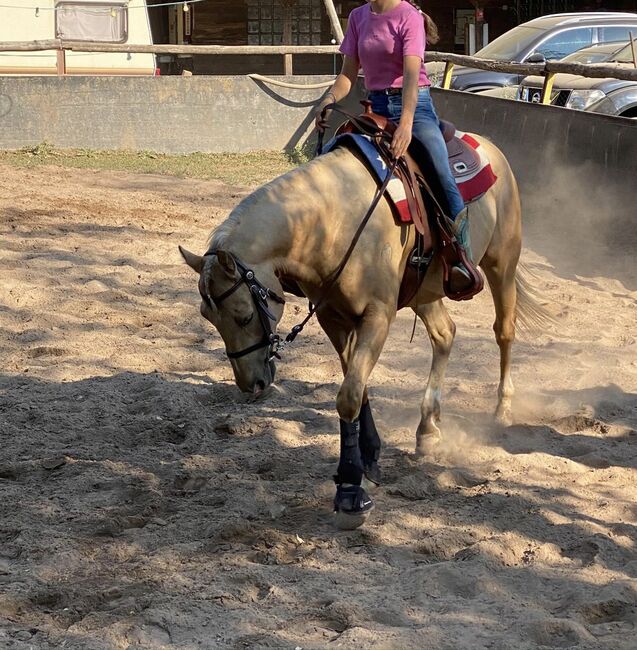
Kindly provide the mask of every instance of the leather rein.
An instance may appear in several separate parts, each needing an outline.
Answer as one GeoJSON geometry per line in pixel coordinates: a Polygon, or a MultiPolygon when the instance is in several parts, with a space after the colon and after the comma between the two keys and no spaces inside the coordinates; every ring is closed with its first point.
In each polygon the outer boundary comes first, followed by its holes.
{"type": "MultiPolygon", "coordinates": [[[[258,314],[263,333],[262,340],[238,352],[225,352],[229,359],[237,359],[263,348],[268,348],[266,363],[271,363],[275,358],[281,359],[280,353],[286,346],[294,341],[317,311],[327,300],[329,292],[337,282],[349,260],[359,239],[371,216],[384,194],[400,160],[392,157],[387,150],[383,150],[379,148],[388,158],[389,165],[387,176],[378,189],[367,212],[360,223],[349,247],[338,266],[331,274],[320,298],[316,304],[310,303],[307,316],[302,322],[294,326],[283,342],[279,335],[272,331],[271,322],[277,319],[268,307],[268,298],[279,304],[285,304],[285,299],[258,281],[253,271],[233,253],[229,253],[238,269],[240,277],[231,288],[215,298],[205,293],[204,300],[209,306],[219,306],[243,285],[248,287],[258,314]]],[[[323,108],[322,119],[329,110],[334,110],[346,116],[362,130],[373,136],[377,143],[383,142],[386,147],[389,136],[384,132],[371,124],[331,104],[323,108]]],[[[318,137],[317,155],[322,154],[323,134],[321,131],[318,137]]],[[[204,257],[216,255],[216,249],[205,253],[204,257]]]]}

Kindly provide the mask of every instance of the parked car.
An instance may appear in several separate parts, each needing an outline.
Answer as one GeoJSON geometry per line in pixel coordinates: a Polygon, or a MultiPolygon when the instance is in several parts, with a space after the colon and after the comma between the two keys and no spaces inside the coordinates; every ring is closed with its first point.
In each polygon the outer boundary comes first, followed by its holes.
{"type": "MultiPolygon", "coordinates": [[[[637,34],[637,13],[603,12],[583,12],[581,13],[557,14],[539,17],[516,27],[497,38],[476,53],[476,57],[501,61],[524,63],[542,63],[548,60],[560,59],[586,46],[613,41],[628,40],[630,31],[637,34]]],[[[452,78],[451,88],[473,92],[520,84],[522,75],[494,72],[456,66],[452,78]]],[[[444,68],[444,63],[427,63],[427,71],[434,85],[440,85],[444,68]]]]}
{"type": "MultiPolygon", "coordinates": [[[[554,77],[554,83],[550,104],[568,108],[625,117],[637,118],[637,82],[620,80],[612,78],[591,78],[568,74],[559,74],[554,77]]],[[[634,68],[635,63],[630,42],[619,45],[615,43],[585,48],[563,59],[564,63],[615,64],[619,67],[634,68]]],[[[522,79],[516,98],[524,101],[537,103],[540,101],[544,80],[542,76],[529,76],[522,79]]]]}

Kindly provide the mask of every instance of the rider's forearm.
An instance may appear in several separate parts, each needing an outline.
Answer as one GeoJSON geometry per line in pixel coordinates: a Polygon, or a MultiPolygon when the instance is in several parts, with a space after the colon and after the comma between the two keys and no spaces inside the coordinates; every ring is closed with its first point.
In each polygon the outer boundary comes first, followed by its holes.
{"type": "MultiPolygon", "coordinates": [[[[418,84],[420,73],[420,68],[418,64],[417,68],[412,61],[406,61],[404,66],[403,77],[402,108],[400,123],[408,126],[412,126],[418,102],[418,84]]],[[[413,57],[406,57],[409,59],[415,58],[413,57]]]]}
{"type": "Polygon", "coordinates": [[[352,87],[352,82],[347,76],[341,73],[338,76],[326,95],[323,101],[328,100],[330,101],[325,103],[336,103],[347,97],[352,87]]]}
{"type": "Polygon", "coordinates": [[[346,97],[349,93],[357,78],[359,67],[359,63],[356,58],[345,55],[341,72],[337,77],[334,83],[321,102],[322,106],[331,103],[337,103],[346,97]]]}

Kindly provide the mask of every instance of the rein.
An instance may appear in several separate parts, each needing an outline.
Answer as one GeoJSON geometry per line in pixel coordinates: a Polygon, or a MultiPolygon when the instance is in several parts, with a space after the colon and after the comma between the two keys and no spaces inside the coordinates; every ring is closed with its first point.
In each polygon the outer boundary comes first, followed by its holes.
{"type": "MultiPolygon", "coordinates": [[[[286,338],[285,343],[292,343],[327,299],[329,292],[338,280],[349,260],[372,214],[385,192],[401,159],[394,158],[389,151],[381,146],[382,142],[386,147],[390,136],[374,125],[374,127],[368,122],[338,107],[336,103],[332,103],[323,108],[320,119],[324,120],[328,111],[333,110],[345,116],[358,127],[361,131],[373,136],[376,140],[379,151],[388,163],[388,173],[383,182],[377,191],[367,212],[360,223],[349,247],[338,266],[333,272],[321,297],[315,305],[310,304],[307,316],[302,322],[294,326],[286,338]]],[[[316,153],[317,156],[321,155],[323,149],[324,131],[319,131],[316,153]]]]}
{"type": "Polygon", "coordinates": [[[307,315],[303,321],[293,327],[291,331],[286,337],[285,343],[292,343],[301,332],[317,311],[327,300],[329,292],[338,280],[349,260],[374,210],[378,204],[394,174],[398,161],[394,160],[389,167],[388,174],[383,183],[378,189],[369,209],[359,225],[350,245],[339,265],[332,274],[321,297],[315,305],[311,304],[307,315]]]}
{"type": "MultiPolygon", "coordinates": [[[[229,253],[233,259],[241,275],[232,287],[217,297],[205,296],[204,300],[218,306],[244,284],[248,286],[260,320],[264,336],[261,341],[238,352],[226,352],[229,359],[237,359],[263,348],[268,347],[267,364],[271,363],[274,358],[281,359],[280,353],[287,345],[292,343],[328,298],[329,292],[339,279],[375,209],[383,196],[401,160],[393,157],[386,147],[390,136],[369,123],[339,108],[333,103],[323,109],[321,116],[323,120],[328,110],[334,110],[346,116],[362,131],[371,135],[376,139],[380,153],[383,154],[388,164],[388,173],[383,183],[379,186],[368,210],[360,223],[348,248],[340,263],[331,274],[319,300],[314,304],[310,303],[308,313],[301,323],[294,326],[282,342],[281,337],[272,331],[271,321],[277,320],[268,307],[268,297],[280,304],[285,304],[285,299],[280,296],[257,280],[253,271],[237,257],[233,253],[229,253]]],[[[317,155],[322,154],[324,133],[320,132],[318,138],[317,155]]],[[[204,256],[216,255],[216,249],[206,252],[204,256]]]]}

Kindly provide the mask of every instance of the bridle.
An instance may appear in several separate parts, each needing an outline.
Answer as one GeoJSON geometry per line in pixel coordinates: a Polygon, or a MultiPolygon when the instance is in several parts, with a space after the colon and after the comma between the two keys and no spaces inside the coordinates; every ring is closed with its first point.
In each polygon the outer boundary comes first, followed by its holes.
{"type": "MultiPolygon", "coordinates": [[[[229,359],[238,359],[263,348],[267,348],[267,364],[271,363],[274,358],[280,358],[278,352],[281,342],[280,336],[272,331],[271,321],[277,320],[275,316],[269,309],[267,301],[271,299],[278,304],[285,304],[286,300],[258,281],[253,271],[234,254],[229,253],[238,269],[240,277],[234,285],[217,297],[209,296],[207,292],[202,296],[204,300],[211,308],[213,304],[218,307],[229,297],[233,294],[244,284],[248,287],[258,315],[262,329],[263,335],[262,339],[255,344],[237,352],[229,352],[226,348],[226,353],[229,359]]],[[[208,251],[203,257],[216,255],[216,251],[208,251]]]]}

